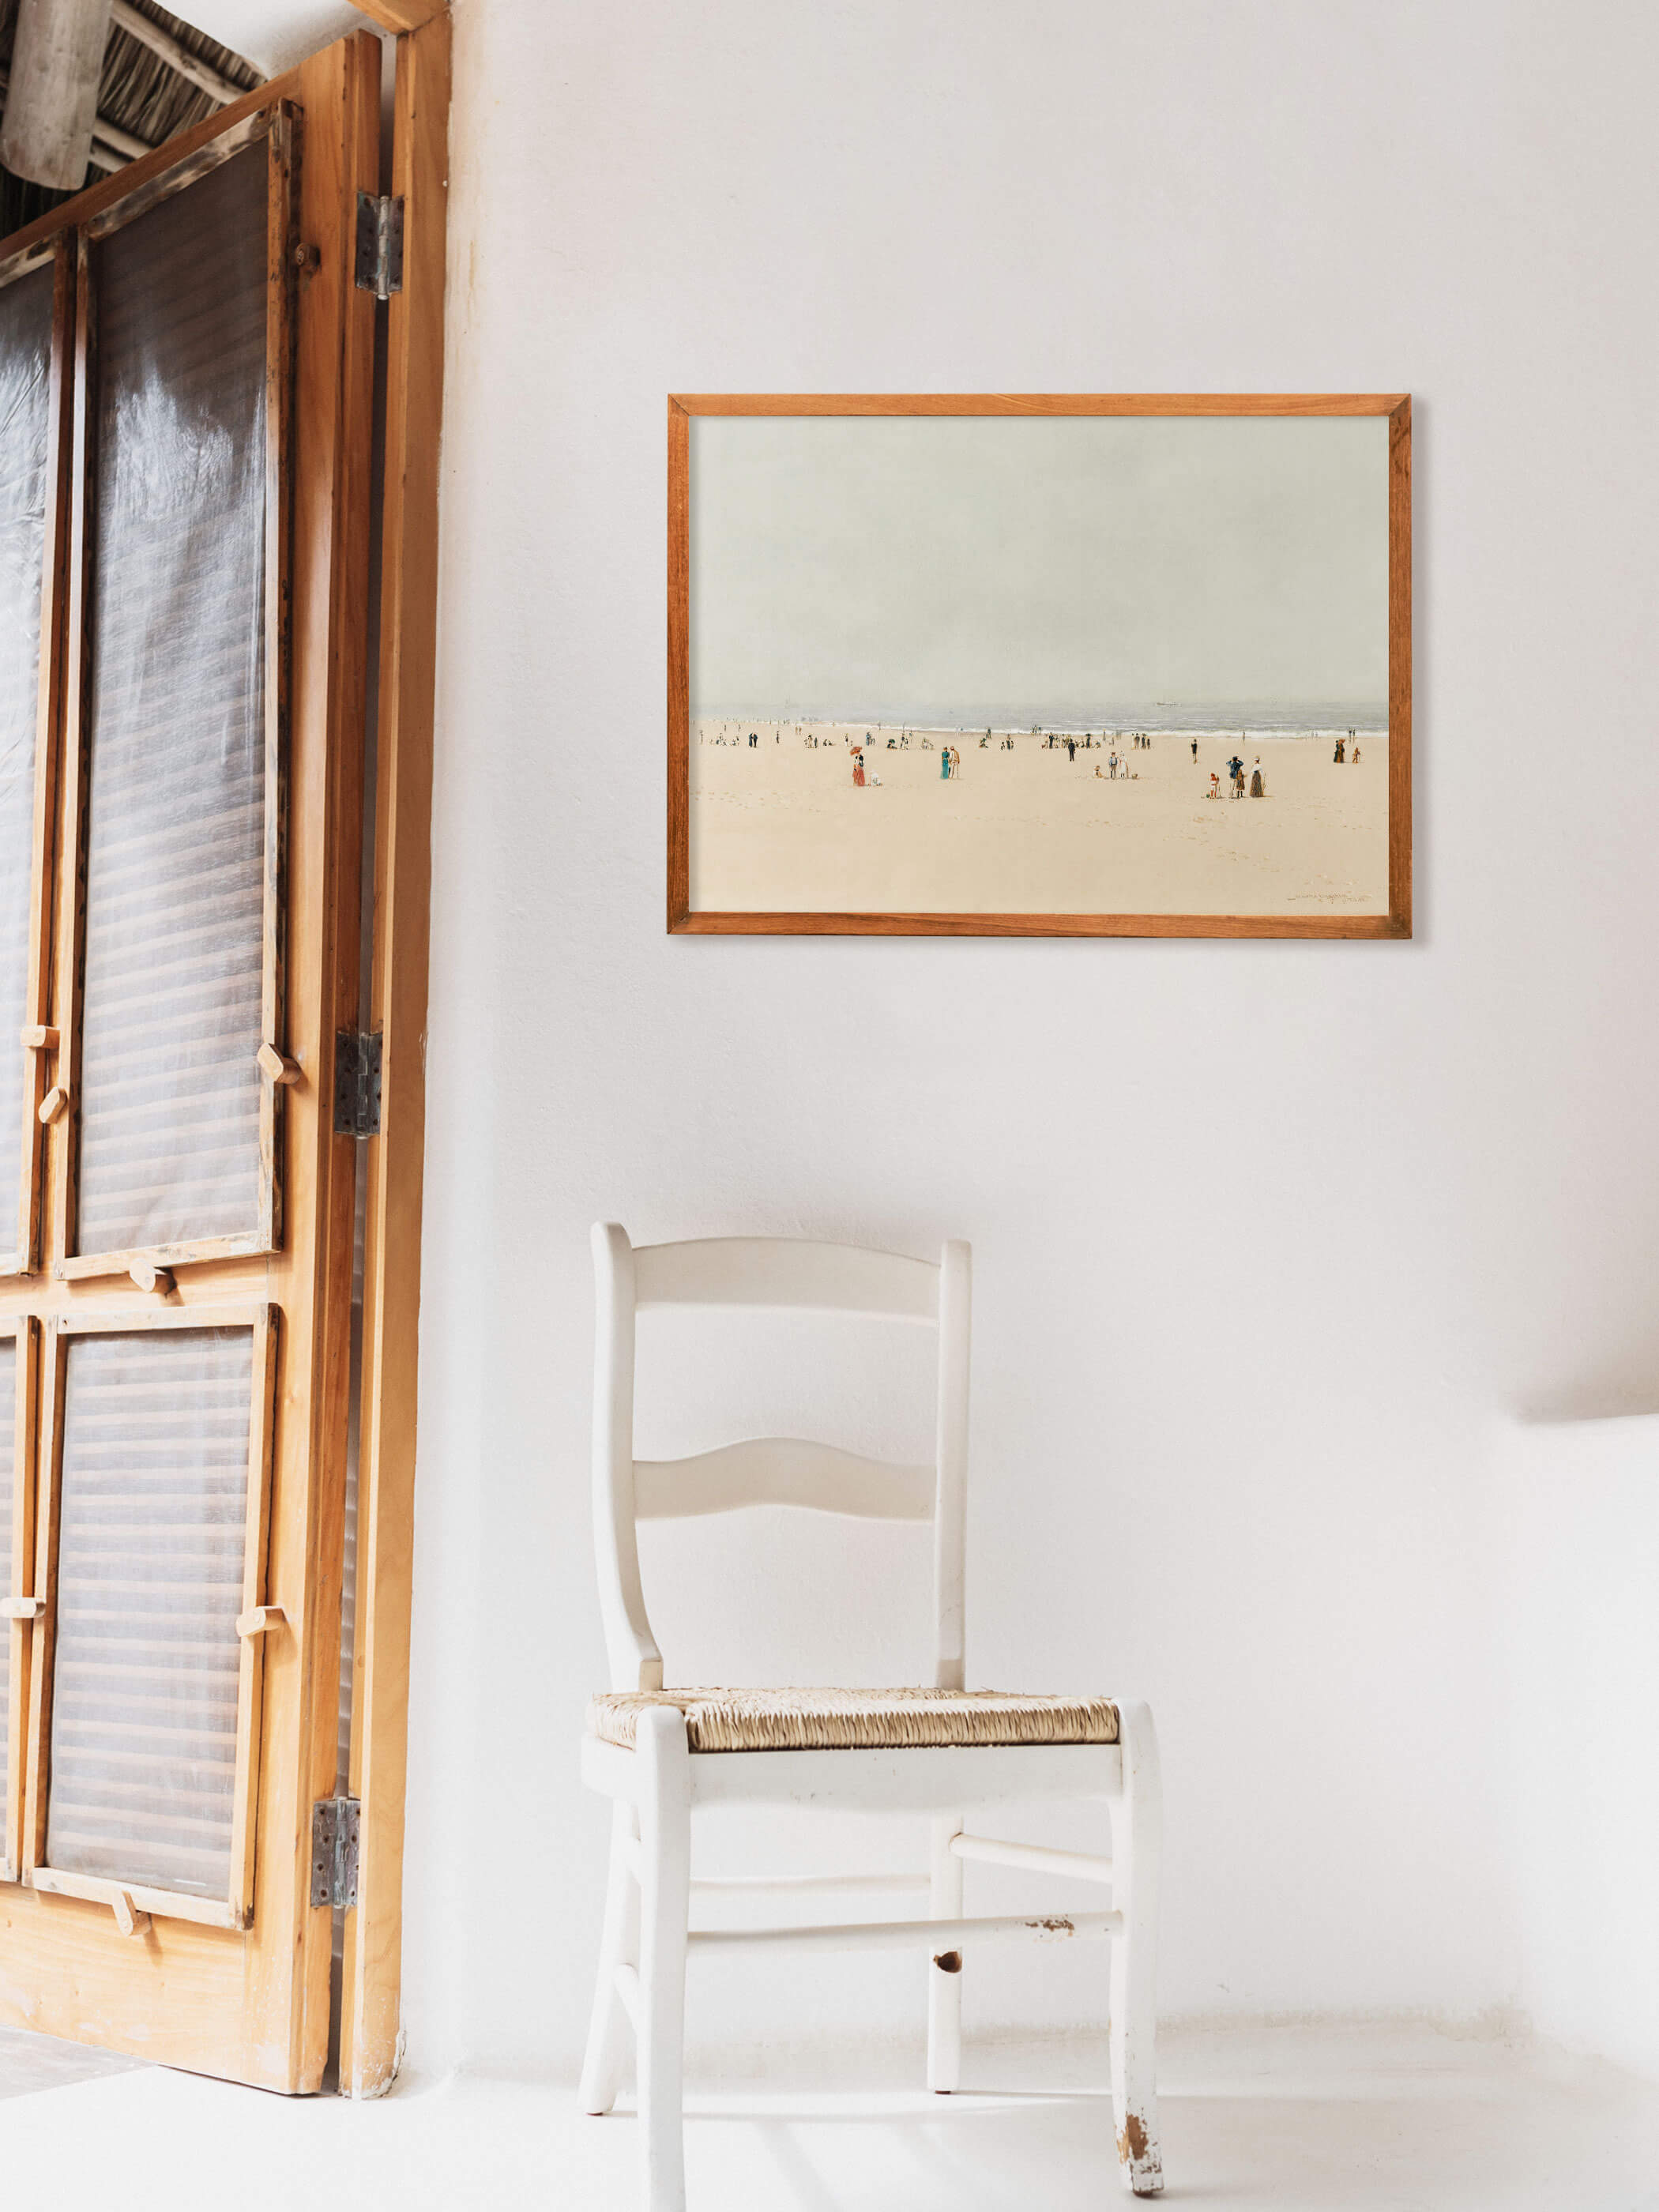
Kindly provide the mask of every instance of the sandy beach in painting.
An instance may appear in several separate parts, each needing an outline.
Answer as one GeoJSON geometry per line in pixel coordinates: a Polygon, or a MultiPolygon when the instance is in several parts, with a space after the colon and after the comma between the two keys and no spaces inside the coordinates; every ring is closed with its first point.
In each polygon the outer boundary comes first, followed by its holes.
{"type": "Polygon", "coordinates": [[[1063,732],[945,729],[884,724],[759,720],[726,717],[693,722],[690,750],[690,904],[702,910],[1292,915],[1382,914],[1388,910],[1388,736],[1363,729],[1335,762],[1335,730],[1285,734],[1158,732],[1143,746],[1110,728],[1063,732]],[[1231,797],[1228,763],[1236,756],[1262,773],[1263,797],[1231,797]],[[945,746],[960,756],[957,773],[940,774],[945,746]],[[866,781],[855,783],[854,750],[861,752],[866,781]]]}

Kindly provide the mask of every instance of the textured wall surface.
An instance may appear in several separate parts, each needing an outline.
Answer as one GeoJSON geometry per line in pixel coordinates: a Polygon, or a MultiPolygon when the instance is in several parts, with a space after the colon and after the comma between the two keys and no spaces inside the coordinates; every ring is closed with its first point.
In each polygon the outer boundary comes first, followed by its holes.
{"type": "MultiPolygon", "coordinates": [[[[596,1945],[605,1815],[575,1779],[581,1704],[604,1665],[588,1549],[589,1221],[615,1216],[642,1239],[740,1231],[823,1234],[929,1252],[949,1233],[974,1240],[976,1264],[969,1679],[1009,1687],[1106,1686],[1149,1697],[1163,1728],[1170,1833],[1163,1999],[1170,2010],[1425,2007],[1472,2019],[1522,1989],[1504,1735],[1507,1583],[1482,1440],[1495,1413],[1642,1411],[1655,1390],[1655,989],[1659,416],[1652,408],[1655,21],[1638,7],[1299,0],[837,5],[459,0],[453,144],[407,1985],[411,2056],[574,2063],[596,1945]],[[669,390],[1411,389],[1416,395],[1418,939],[1393,945],[677,940],[664,935],[664,396],[669,390]]],[[[651,1554],[672,1670],[683,1680],[916,1674],[922,1560],[828,1526],[690,1533],[651,1554]]],[[[693,1978],[694,2035],[779,2038],[841,2019],[884,2030],[919,2018],[917,1970],[860,1963],[693,1978]]],[[[720,1401],[743,1367],[730,1323],[712,1348],[664,1335],[647,1408],[661,1449],[794,1419],[794,1353],[830,1350],[825,1331],[773,1345],[738,1419],[720,1401]]],[[[925,1390],[898,1356],[846,1349],[830,1432],[848,1444],[926,1442],[925,1390]]],[[[1102,2018],[1099,1968],[1058,1960],[1046,1987],[1012,1960],[972,1979],[968,2021],[1102,2018]]],[[[719,1831],[713,1861],[762,1851],[719,1831]]]]}

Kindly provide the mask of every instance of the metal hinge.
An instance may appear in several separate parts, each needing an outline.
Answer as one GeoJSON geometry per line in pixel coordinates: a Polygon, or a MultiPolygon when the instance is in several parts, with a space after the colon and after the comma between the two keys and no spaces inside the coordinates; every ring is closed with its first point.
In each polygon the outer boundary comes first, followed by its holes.
{"type": "Polygon", "coordinates": [[[334,1133],[365,1138],[380,1133],[382,1075],[382,1036],[379,1034],[343,1031],[337,1034],[335,1064],[334,1133]]]}
{"type": "Polygon", "coordinates": [[[403,289],[404,202],[402,197],[383,197],[358,193],[356,236],[355,278],[356,288],[372,290],[382,302],[403,289]]]}
{"type": "Polygon", "coordinates": [[[347,1796],[319,1801],[313,1804],[310,1905],[343,1911],[356,1906],[357,1897],[361,1808],[359,1801],[347,1796]]]}

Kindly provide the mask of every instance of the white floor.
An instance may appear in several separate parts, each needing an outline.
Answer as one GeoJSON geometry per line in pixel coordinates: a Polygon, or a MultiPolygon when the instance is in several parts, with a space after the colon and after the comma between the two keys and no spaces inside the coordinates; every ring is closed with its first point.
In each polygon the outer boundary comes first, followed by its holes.
{"type": "MultiPolygon", "coordinates": [[[[1172,2030],[1164,2039],[1166,2203],[1237,2212],[1659,2212],[1659,2090],[1607,2066],[1533,2047],[1453,2039],[1425,2027],[1254,2027],[1172,2030]]],[[[629,2117],[585,2120],[568,2087],[471,2075],[428,2085],[411,2079],[380,2106],[280,2100],[151,2068],[124,2067],[39,2039],[0,2033],[0,2201],[74,2212],[94,2205],[131,2212],[289,2212],[298,2204],[340,2201],[368,2212],[473,2206],[634,2212],[635,2128],[629,2117]]],[[[791,2058],[788,2086],[702,2087],[692,2097],[688,2136],[690,2212],[1087,2212],[1119,2203],[1107,2105],[1066,2045],[970,2050],[968,2090],[947,2101],[898,2083],[915,2072],[908,2056],[868,2054],[828,2085],[791,2058]]]]}

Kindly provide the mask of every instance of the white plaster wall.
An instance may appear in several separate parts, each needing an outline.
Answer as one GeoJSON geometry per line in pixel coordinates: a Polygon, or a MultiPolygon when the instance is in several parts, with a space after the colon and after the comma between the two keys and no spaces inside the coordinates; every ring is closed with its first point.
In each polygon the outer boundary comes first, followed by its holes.
{"type": "Polygon", "coordinates": [[[1659,1892],[1655,1884],[1656,1835],[1659,1835],[1659,1753],[1653,1717],[1659,1679],[1659,1419],[1495,1424],[1492,1462],[1505,1583],[1512,1837],[1510,1861],[1523,1947],[1520,2002],[1540,2031],[1571,2046],[1659,2076],[1659,1892]]]}
{"type": "MultiPolygon", "coordinates": [[[[1481,1439],[1494,1409],[1617,1410],[1649,1402],[1656,1338],[1654,1088],[1659,416],[1653,404],[1656,21],[1638,5],[1355,0],[635,0],[627,7],[458,0],[406,1988],[412,2058],[574,2064],[596,1941],[605,1816],[575,1782],[580,1704],[603,1668],[587,1547],[588,1222],[611,1214],[646,1238],[744,1230],[844,1236],[921,1251],[965,1233],[978,1261],[969,1663],[978,1682],[1120,1688],[1151,1698],[1164,1733],[1170,1844],[1163,1995],[1168,2010],[1427,2007],[1468,2017],[1515,1996],[1522,1975],[1509,1851],[1502,1609],[1481,1439]],[[1419,937],[1413,945],[685,940],[664,935],[664,395],[671,390],[1413,389],[1416,395],[1419,937]]],[[[767,1528],[698,1583],[717,1620],[694,1647],[683,1578],[662,1608],[682,1676],[764,1670],[802,1627],[816,1667],[896,1672],[919,1621],[852,1539],[821,1529],[797,1553],[785,1601],[760,1607],[767,1528]]],[[[697,2033],[741,2039],[915,2017],[915,1981],[864,1966],[693,1987],[697,2033]]],[[[900,1375],[854,1348],[847,1440],[921,1418],[900,1375]]],[[[1010,1965],[973,1982],[970,2022],[1042,2016],[1042,1994],[1010,1965]]],[[[682,1344],[667,1364],[701,1391],[687,1443],[714,1440],[714,1368],[682,1344]]],[[[1100,1985],[1073,1963],[1054,1985],[1054,2016],[1098,2020],[1100,1985]]],[[[770,1349],[761,1413],[796,1388],[770,1349]]]]}

